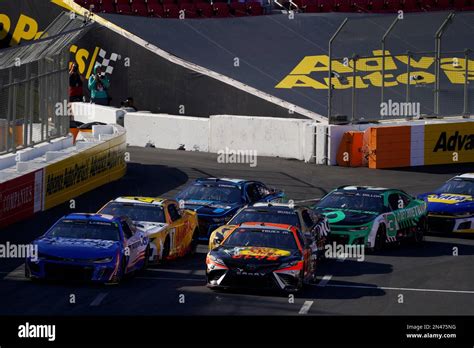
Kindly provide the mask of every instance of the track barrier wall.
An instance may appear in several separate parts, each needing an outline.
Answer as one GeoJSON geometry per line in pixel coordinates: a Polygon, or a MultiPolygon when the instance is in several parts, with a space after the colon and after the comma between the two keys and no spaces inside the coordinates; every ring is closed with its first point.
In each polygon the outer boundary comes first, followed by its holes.
{"type": "Polygon", "coordinates": [[[79,142],[72,148],[72,136],[56,139],[54,143],[41,144],[41,151],[35,147],[23,150],[14,155],[10,154],[0,157],[0,165],[5,166],[0,172],[0,228],[32,216],[36,213],[48,209],[102,185],[122,177],[126,171],[125,153],[126,143],[126,133],[123,127],[115,125],[102,127],[93,126],[93,132],[83,141],[79,142]],[[111,135],[110,128],[113,130],[111,135]]]}

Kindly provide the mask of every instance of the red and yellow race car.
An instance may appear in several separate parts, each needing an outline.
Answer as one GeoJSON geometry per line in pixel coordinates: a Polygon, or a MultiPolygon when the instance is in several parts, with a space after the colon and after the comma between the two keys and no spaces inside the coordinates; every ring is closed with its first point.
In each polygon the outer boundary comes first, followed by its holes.
{"type": "Polygon", "coordinates": [[[253,288],[291,292],[295,292],[301,290],[304,284],[314,281],[316,277],[316,269],[317,255],[314,255],[309,242],[297,227],[285,224],[250,222],[233,227],[225,238],[220,232],[216,234],[218,246],[208,253],[206,261],[207,266],[206,273],[208,287],[212,289],[241,288],[253,288]]]}
{"type": "Polygon", "coordinates": [[[120,197],[109,202],[99,210],[99,213],[120,216],[128,216],[133,222],[138,229],[145,231],[150,240],[150,251],[149,262],[155,263],[184,256],[189,253],[194,253],[197,245],[198,231],[198,222],[196,213],[190,210],[180,209],[178,204],[175,200],[149,197],[120,197]]]}

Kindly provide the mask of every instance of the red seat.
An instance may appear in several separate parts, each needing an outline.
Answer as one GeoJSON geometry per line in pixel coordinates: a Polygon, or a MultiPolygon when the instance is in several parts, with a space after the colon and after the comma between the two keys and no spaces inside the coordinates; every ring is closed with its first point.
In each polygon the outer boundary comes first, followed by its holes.
{"type": "Polygon", "coordinates": [[[340,12],[352,12],[351,0],[335,0],[333,6],[334,10],[340,12]]]}
{"type": "Polygon", "coordinates": [[[133,13],[131,8],[129,4],[117,4],[116,7],[116,12],[120,14],[128,15],[132,15],[133,13]]]}
{"type": "Polygon", "coordinates": [[[175,0],[161,0],[161,1],[163,5],[168,4],[175,4],[175,0]]]}
{"type": "Polygon", "coordinates": [[[256,16],[263,15],[264,13],[263,8],[260,2],[252,1],[247,3],[247,10],[248,14],[252,16],[256,16]]]}
{"type": "Polygon", "coordinates": [[[386,6],[387,12],[397,12],[397,11],[402,9],[403,7],[402,2],[401,4],[400,0],[386,0],[386,6]]]}
{"type": "Polygon", "coordinates": [[[436,9],[443,10],[449,9],[453,6],[451,6],[451,1],[449,0],[435,0],[433,3],[433,5],[436,9]]]}
{"type": "Polygon", "coordinates": [[[214,3],[213,8],[214,16],[217,17],[229,17],[230,15],[229,8],[227,4],[225,3],[214,3]]]}
{"type": "Polygon", "coordinates": [[[86,8],[88,7],[88,3],[87,0],[75,0],[74,2],[79,5],[86,8]]]}
{"type": "Polygon", "coordinates": [[[173,4],[163,4],[164,14],[165,17],[170,18],[179,18],[179,9],[177,5],[173,4]]]}
{"type": "Polygon", "coordinates": [[[197,15],[195,5],[191,3],[182,3],[180,6],[180,10],[184,11],[184,14],[185,18],[195,18],[197,15]]]}
{"type": "Polygon", "coordinates": [[[369,5],[368,0],[354,0],[352,1],[352,5],[353,7],[355,12],[369,12],[369,5]]]}
{"type": "Polygon", "coordinates": [[[306,8],[306,12],[328,12],[332,10],[332,0],[318,0],[317,2],[311,1],[309,1],[306,8]],[[314,9],[314,5],[316,4],[317,9],[315,11],[314,9]]]}
{"type": "Polygon", "coordinates": [[[385,7],[385,1],[383,0],[369,0],[368,3],[368,7],[369,11],[374,12],[380,12],[384,11],[385,7]]]}
{"type": "Polygon", "coordinates": [[[164,10],[162,5],[156,0],[148,0],[147,5],[149,15],[155,17],[164,17],[164,10]]]}
{"type": "Polygon", "coordinates": [[[113,0],[101,0],[100,5],[100,10],[101,12],[110,13],[114,13],[116,12],[113,0]]]}
{"type": "Polygon", "coordinates": [[[198,17],[210,18],[213,14],[213,10],[212,6],[208,3],[202,2],[198,2],[200,3],[195,3],[196,12],[198,17]]]}
{"type": "Polygon", "coordinates": [[[420,11],[420,8],[417,0],[402,0],[403,8],[404,11],[407,12],[415,12],[420,11]]]}
{"type": "Polygon", "coordinates": [[[138,2],[134,1],[131,6],[132,12],[134,15],[143,16],[148,16],[148,9],[145,2],[138,2]]]}
{"type": "Polygon", "coordinates": [[[237,2],[231,2],[229,6],[230,8],[231,14],[237,17],[246,16],[247,14],[247,7],[245,3],[237,2]]]}

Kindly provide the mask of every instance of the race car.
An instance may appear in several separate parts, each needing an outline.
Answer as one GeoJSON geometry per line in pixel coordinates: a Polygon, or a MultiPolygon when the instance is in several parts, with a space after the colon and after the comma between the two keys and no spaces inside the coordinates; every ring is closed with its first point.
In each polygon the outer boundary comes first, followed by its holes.
{"type": "Polygon", "coordinates": [[[176,200],[180,202],[180,206],[197,212],[199,221],[199,240],[204,241],[208,241],[211,233],[218,227],[227,223],[232,217],[238,209],[248,204],[262,201],[269,202],[278,202],[285,201],[286,197],[282,191],[269,188],[262,183],[257,181],[251,181],[239,179],[217,178],[202,178],[196,180],[189,185],[177,195],[176,200]]]}
{"type": "Polygon", "coordinates": [[[302,204],[294,203],[266,203],[260,202],[247,207],[241,208],[229,222],[213,231],[209,241],[209,250],[216,248],[215,239],[217,233],[223,234],[224,238],[237,226],[248,221],[258,222],[287,224],[295,226],[308,238],[313,239],[314,243],[313,248],[318,258],[324,257],[324,248],[330,230],[327,218],[324,215],[315,213],[310,207],[302,204]]]}
{"type": "Polygon", "coordinates": [[[332,191],[322,198],[315,206],[316,211],[325,215],[328,219],[330,226],[330,241],[342,244],[362,244],[370,250],[380,250],[388,243],[397,243],[404,239],[410,239],[416,243],[422,243],[426,226],[426,203],[422,200],[415,199],[401,190],[366,186],[342,186],[332,191]]]}
{"type": "Polygon", "coordinates": [[[302,289],[304,284],[314,281],[316,276],[316,259],[312,258],[312,251],[303,234],[297,227],[285,224],[281,224],[254,222],[248,222],[233,228],[225,238],[218,233],[217,238],[224,238],[219,240],[219,246],[209,252],[206,259],[207,266],[206,270],[207,286],[212,289],[244,288],[272,290],[287,292],[296,292],[302,289]]]}
{"type": "Polygon", "coordinates": [[[101,283],[119,283],[124,276],[138,270],[144,269],[147,265],[147,255],[149,251],[149,241],[145,233],[136,229],[131,220],[125,217],[118,217],[102,214],[69,214],[56,222],[44,235],[33,242],[34,246],[38,248],[37,258],[30,257],[25,260],[25,274],[26,278],[91,281],[101,283]]]}
{"type": "Polygon", "coordinates": [[[442,186],[433,192],[422,194],[418,198],[423,200],[427,203],[428,215],[428,231],[433,232],[474,233],[474,173],[468,173],[453,177],[442,186]]]}
{"type": "Polygon", "coordinates": [[[190,210],[180,209],[176,201],[169,199],[146,197],[120,197],[109,202],[99,210],[99,213],[124,216],[128,216],[137,228],[144,231],[150,239],[150,246],[149,263],[155,263],[173,259],[184,256],[189,253],[194,253],[197,245],[198,229],[198,225],[197,214],[190,210]]]}

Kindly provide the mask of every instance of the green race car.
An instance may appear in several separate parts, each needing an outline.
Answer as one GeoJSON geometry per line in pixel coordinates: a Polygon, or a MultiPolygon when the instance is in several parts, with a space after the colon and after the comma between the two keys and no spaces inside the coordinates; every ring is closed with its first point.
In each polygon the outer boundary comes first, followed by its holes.
{"type": "Polygon", "coordinates": [[[326,215],[330,225],[330,239],[336,243],[353,245],[354,244],[361,244],[372,250],[380,250],[386,243],[397,242],[403,239],[411,239],[417,243],[422,243],[426,225],[427,207],[423,200],[416,199],[401,190],[364,186],[342,186],[330,192],[319,201],[314,208],[319,213],[326,215]]]}

